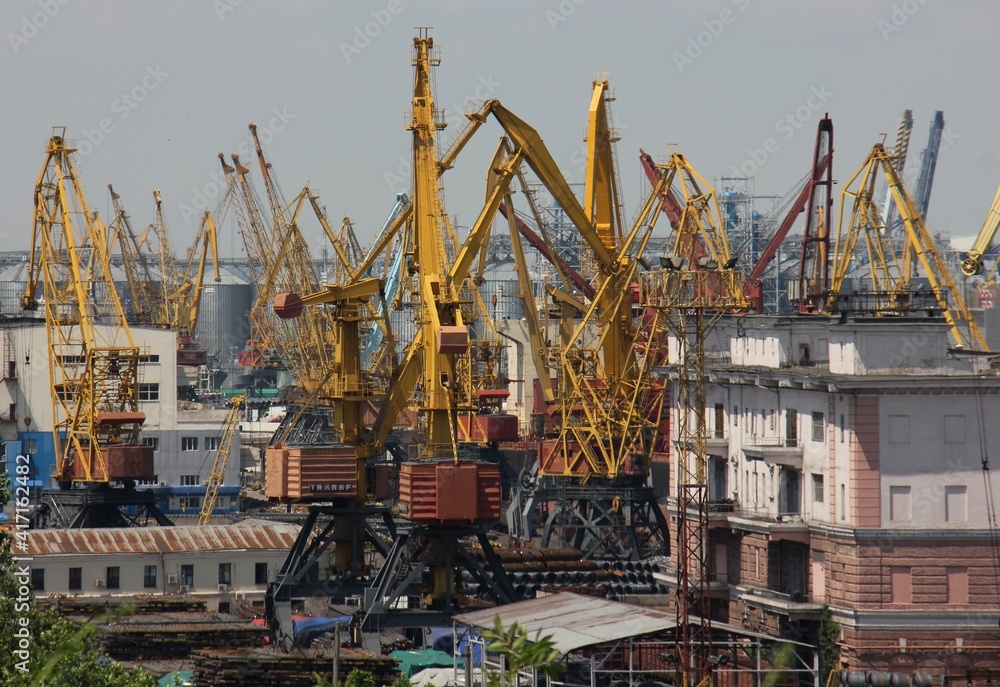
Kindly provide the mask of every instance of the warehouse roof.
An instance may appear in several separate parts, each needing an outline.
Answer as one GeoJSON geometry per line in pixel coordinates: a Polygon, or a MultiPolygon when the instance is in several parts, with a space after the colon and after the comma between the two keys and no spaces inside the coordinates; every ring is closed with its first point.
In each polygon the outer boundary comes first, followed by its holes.
{"type": "MultiPolygon", "coordinates": [[[[668,630],[676,627],[676,613],[588,596],[564,592],[498,607],[457,614],[454,618],[458,623],[469,627],[488,628],[494,626],[494,617],[499,616],[503,627],[507,628],[515,622],[527,629],[529,638],[539,631],[545,636],[551,635],[557,649],[564,655],[581,648],[668,630]]],[[[731,625],[713,622],[712,627],[741,637],[775,641],[774,637],[746,631],[731,625]]]]}
{"type": "Polygon", "coordinates": [[[287,550],[291,548],[300,530],[299,525],[277,522],[246,521],[233,525],[113,528],[32,530],[27,533],[27,550],[24,555],[137,553],[196,552],[234,550],[287,550]]]}

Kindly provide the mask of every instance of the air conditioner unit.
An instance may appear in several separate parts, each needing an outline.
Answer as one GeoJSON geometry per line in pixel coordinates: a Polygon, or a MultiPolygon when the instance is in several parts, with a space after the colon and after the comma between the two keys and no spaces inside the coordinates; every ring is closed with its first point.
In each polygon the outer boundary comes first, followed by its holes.
{"type": "Polygon", "coordinates": [[[247,596],[246,592],[237,592],[236,597],[237,601],[241,601],[245,602],[247,600],[247,596]]]}
{"type": "Polygon", "coordinates": [[[219,584],[218,587],[218,591],[221,593],[226,593],[230,592],[230,585],[226,584],[219,584]]]}
{"type": "Polygon", "coordinates": [[[106,584],[105,583],[105,579],[101,578],[97,578],[95,581],[95,587],[100,589],[101,588],[105,588],[106,584]]]}
{"type": "Polygon", "coordinates": [[[181,585],[179,589],[180,593],[186,593],[190,592],[190,586],[188,585],[181,585]]]}
{"type": "Polygon", "coordinates": [[[178,584],[178,574],[167,574],[167,584],[174,585],[178,584]]]}

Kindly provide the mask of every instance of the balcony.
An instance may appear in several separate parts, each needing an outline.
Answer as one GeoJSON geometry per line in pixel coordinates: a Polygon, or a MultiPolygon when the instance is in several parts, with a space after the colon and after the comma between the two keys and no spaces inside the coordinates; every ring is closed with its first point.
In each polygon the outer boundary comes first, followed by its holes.
{"type": "Polygon", "coordinates": [[[801,592],[795,592],[790,594],[764,588],[754,587],[736,587],[732,592],[732,596],[742,602],[747,606],[786,616],[791,620],[806,619],[817,619],[822,611],[823,604],[814,602],[801,592]]]}
{"type": "Polygon", "coordinates": [[[808,544],[810,540],[809,523],[803,520],[802,514],[797,512],[784,512],[774,513],[766,509],[741,508],[737,506],[725,519],[729,527],[739,530],[766,534],[770,542],[787,541],[808,544]]]}
{"type": "Polygon", "coordinates": [[[779,465],[798,469],[802,469],[803,448],[795,438],[783,439],[779,437],[757,437],[750,437],[742,448],[745,457],[749,460],[761,460],[768,464],[779,465]]]}

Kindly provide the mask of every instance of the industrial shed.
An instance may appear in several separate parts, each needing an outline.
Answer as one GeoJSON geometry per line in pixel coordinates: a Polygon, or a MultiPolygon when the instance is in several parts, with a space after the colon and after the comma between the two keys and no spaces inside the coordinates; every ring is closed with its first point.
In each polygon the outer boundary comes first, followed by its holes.
{"type": "MultiPolygon", "coordinates": [[[[558,593],[496,608],[483,609],[457,615],[454,619],[456,636],[469,636],[473,645],[480,642],[482,630],[493,626],[498,615],[505,629],[515,623],[526,628],[530,637],[551,635],[568,668],[563,684],[597,686],[674,684],[677,670],[676,617],[673,611],[632,605],[573,593],[558,593]]],[[[819,686],[818,653],[815,647],[745,631],[731,625],[712,622],[713,644],[710,661],[716,667],[714,685],[728,687],[755,687],[778,655],[790,684],[819,686]]],[[[500,657],[488,656],[482,664],[467,670],[475,684],[484,684],[482,671],[501,671],[500,657]]],[[[544,676],[531,675],[532,684],[544,684],[544,676]]],[[[457,684],[467,676],[456,675],[457,684]]]]}

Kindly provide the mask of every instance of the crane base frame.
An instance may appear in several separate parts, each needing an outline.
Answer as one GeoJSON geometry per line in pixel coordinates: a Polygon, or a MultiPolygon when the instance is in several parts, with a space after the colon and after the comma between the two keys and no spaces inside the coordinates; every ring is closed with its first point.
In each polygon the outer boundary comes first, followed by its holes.
{"type": "Polygon", "coordinates": [[[265,614],[274,641],[289,647],[293,644],[292,598],[318,596],[344,600],[352,597],[362,597],[371,583],[371,579],[361,575],[336,575],[324,580],[318,580],[319,558],[335,544],[336,540],[353,527],[363,535],[352,539],[351,560],[360,566],[364,560],[366,546],[371,546],[381,557],[389,556],[390,546],[374,523],[380,519],[391,539],[396,540],[396,524],[389,509],[384,507],[366,507],[335,505],[311,506],[296,540],[273,580],[269,581],[265,597],[265,614]]]}
{"type": "Polygon", "coordinates": [[[448,623],[452,615],[461,611],[460,598],[454,588],[457,569],[462,566],[478,585],[479,593],[498,605],[516,602],[519,598],[488,536],[488,528],[483,526],[445,527],[411,525],[400,531],[373,584],[365,593],[365,608],[361,628],[367,630],[382,627],[423,627],[448,623]],[[432,567],[444,568],[450,582],[443,598],[429,601],[422,596],[424,572],[433,574],[432,567]],[[470,538],[478,540],[485,561],[480,563],[467,544],[470,538]],[[418,601],[415,609],[412,601],[415,597],[418,601]]]}
{"type": "Polygon", "coordinates": [[[84,488],[60,490],[43,490],[41,497],[42,508],[36,519],[36,526],[74,529],[143,526],[150,518],[159,526],[172,526],[173,522],[158,508],[156,494],[151,491],[139,491],[130,487],[118,488],[103,483],[88,485],[84,488]]]}
{"type": "Polygon", "coordinates": [[[580,549],[585,559],[641,560],[670,555],[670,538],[667,520],[657,501],[655,490],[651,487],[614,484],[584,484],[539,488],[534,496],[535,503],[549,502],[549,513],[542,530],[542,547],[580,549]]]}

